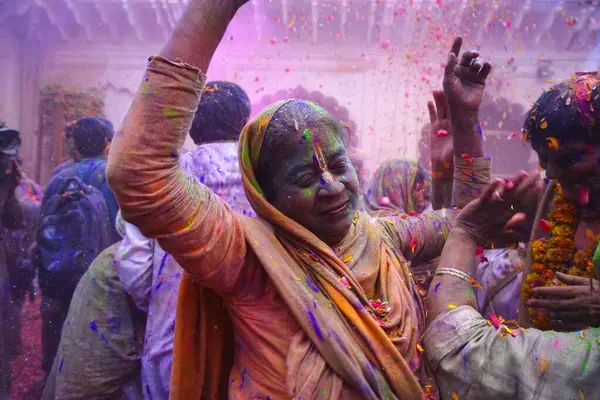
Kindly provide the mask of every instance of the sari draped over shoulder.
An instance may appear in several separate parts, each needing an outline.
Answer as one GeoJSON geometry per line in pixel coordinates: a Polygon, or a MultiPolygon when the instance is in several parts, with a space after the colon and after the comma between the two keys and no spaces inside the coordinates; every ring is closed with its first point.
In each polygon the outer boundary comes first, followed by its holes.
{"type": "MultiPolygon", "coordinates": [[[[431,392],[435,392],[433,379],[426,372],[421,385],[412,370],[422,370],[416,346],[423,323],[424,312],[406,261],[393,250],[391,239],[383,238],[387,233],[383,222],[369,218],[365,213],[358,213],[348,235],[337,248],[338,254],[305,228],[285,216],[266,201],[254,173],[257,165],[263,138],[271,118],[286,101],[269,106],[245,127],[240,139],[240,158],[242,177],[247,198],[261,219],[241,217],[247,241],[280,294],[302,328],[291,340],[290,351],[287,360],[287,388],[289,396],[308,399],[327,393],[330,398],[338,398],[343,392],[344,383],[363,398],[373,399],[388,398],[418,399],[425,398],[423,386],[428,385],[431,392]],[[390,310],[382,323],[375,317],[378,313],[372,303],[376,299],[389,303],[390,310]]],[[[181,290],[176,337],[183,333],[185,325],[196,320],[180,315],[190,308],[181,304],[185,293],[207,291],[191,279],[183,279],[181,285],[181,290]]],[[[198,380],[183,371],[186,367],[184,363],[177,363],[179,349],[190,357],[189,348],[181,349],[176,338],[173,382],[172,388],[193,386],[194,382],[182,381],[184,376],[198,380]]],[[[222,313],[222,308],[195,301],[201,308],[192,312],[203,314],[215,310],[222,313]]],[[[207,357],[206,365],[215,365],[207,357]]],[[[200,370],[206,370],[207,366],[200,366],[200,370]]],[[[187,326],[192,331],[196,326],[187,326]]]]}

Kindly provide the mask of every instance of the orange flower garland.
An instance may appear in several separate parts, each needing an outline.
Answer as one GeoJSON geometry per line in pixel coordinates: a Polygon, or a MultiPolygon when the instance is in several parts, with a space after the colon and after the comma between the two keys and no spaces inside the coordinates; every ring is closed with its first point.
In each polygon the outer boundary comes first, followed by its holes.
{"type": "MultiPolygon", "coordinates": [[[[563,197],[560,185],[556,185],[554,201],[554,210],[549,213],[550,237],[536,240],[531,243],[533,256],[532,272],[527,275],[523,289],[524,297],[528,298],[532,297],[534,287],[545,286],[560,286],[565,285],[556,277],[556,272],[561,272],[588,278],[594,275],[594,265],[592,260],[593,249],[588,246],[580,250],[575,249],[575,235],[579,220],[578,208],[563,197]]],[[[548,329],[550,320],[543,311],[529,309],[530,314],[533,325],[540,329],[548,329]]]]}

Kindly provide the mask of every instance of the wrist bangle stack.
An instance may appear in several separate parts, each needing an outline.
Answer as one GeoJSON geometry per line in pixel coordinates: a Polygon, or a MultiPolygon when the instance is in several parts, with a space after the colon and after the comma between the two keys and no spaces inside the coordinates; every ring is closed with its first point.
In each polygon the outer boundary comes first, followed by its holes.
{"type": "Polygon", "coordinates": [[[435,271],[434,275],[449,275],[458,278],[467,282],[470,284],[473,284],[474,280],[470,275],[460,270],[453,268],[441,267],[443,268],[439,268],[435,271]]]}

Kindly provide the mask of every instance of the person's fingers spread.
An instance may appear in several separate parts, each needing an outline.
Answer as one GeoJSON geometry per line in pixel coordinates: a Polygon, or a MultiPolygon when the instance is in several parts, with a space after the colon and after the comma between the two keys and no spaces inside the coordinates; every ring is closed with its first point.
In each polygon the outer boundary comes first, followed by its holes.
{"type": "Polygon", "coordinates": [[[445,118],[449,118],[449,110],[446,97],[443,91],[440,91],[441,96],[440,99],[441,107],[443,111],[443,114],[445,118]]]}
{"type": "Polygon", "coordinates": [[[527,301],[527,307],[540,309],[557,310],[567,310],[581,308],[581,303],[573,299],[531,299],[527,301]]]}
{"type": "Polygon", "coordinates": [[[489,75],[492,69],[492,64],[486,61],[487,62],[484,62],[483,66],[479,72],[481,78],[485,80],[489,75]]]}
{"type": "Polygon", "coordinates": [[[463,81],[467,81],[476,84],[484,86],[485,81],[478,72],[478,70],[474,69],[470,66],[464,66],[460,65],[455,68],[455,75],[463,81]]]}
{"type": "Polygon", "coordinates": [[[538,184],[539,178],[539,173],[535,173],[530,175],[524,174],[526,175],[519,175],[521,178],[518,183],[515,185],[514,189],[511,193],[511,200],[513,204],[520,207],[528,203],[529,201],[528,197],[536,193],[536,189],[535,189],[538,184]]]}
{"type": "Polygon", "coordinates": [[[471,62],[470,66],[472,70],[478,73],[480,72],[480,71],[483,67],[484,62],[482,58],[478,57],[474,59],[471,62]]]}
{"type": "Polygon", "coordinates": [[[590,283],[590,279],[588,278],[581,277],[557,272],[556,274],[559,280],[566,284],[575,286],[576,285],[581,286],[585,286],[589,288],[590,283]]]}
{"type": "Polygon", "coordinates": [[[506,224],[504,228],[505,232],[512,229],[526,219],[526,214],[520,212],[515,214],[514,214],[506,224]]]}
{"type": "Polygon", "coordinates": [[[455,74],[454,70],[456,66],[458,63],[458,59],[456,55],[457,54],[451,53],[448,55],[448,59],[444,72],[443,85],[446,86],[452,84],[455,74]]]}
{"type": "Polygon", "coordinates": [[[433,125],[437,120],[436,114],[436,110],[434,105],[432,101],[428,101],[427,103],[428,111],[429,111],[430,123],[433,125]]]}
{"type": "Polygon", "coordinates": [[[473,60],[479,57],[479,53],[475,50],[471,50],[471,51],[464,52],[461,57],[460,65],[466,67],[471,67],[473,60]]]}
{"type": "Polygon", "coordinates": [[[457,58],[459,54],[462,46],[463,40],[463,39],[461,36],[457,36],[454,40],[451,48],[450,53],[455,55],[457,58]]]}
{"type": "Polygon", "coordinates": [[[591,318],[595,319],[595,315],[594,311],[584,307],[580,307],[579,309],[573,310],[563,310],[559,311],[549,310],[546,313],[549,318],[553,320],[558,320],[566,322],[569,321],[587,321],[591,318]]]}
{"type": "Polygon", "coordinates": [[[491,181],[491,183],[485,189],[482,195],[481,194],[481,199],[487,201],[491,199],[496,193],[497,195],[497,190],[502,184],[502,180],[496,178],[491,181]]]}
{"type": "Polygon", "coordinates": [[[433,92],[433,95],[435,102],[438,120],[442,120],[447,118],[444,105],[444,93],[441,91],[437,91],[437,90],[433,92]]]}
{"type": "Polygon", "coordinates": [[[539,287],[533,288],[533,296],[537,298],[542,297],[573,297],[581,293],[580,292],[579,289],[586,289],[589,294],[589,284],[587,287],[583,286],[568,286],[546,287],[539,287]]]}

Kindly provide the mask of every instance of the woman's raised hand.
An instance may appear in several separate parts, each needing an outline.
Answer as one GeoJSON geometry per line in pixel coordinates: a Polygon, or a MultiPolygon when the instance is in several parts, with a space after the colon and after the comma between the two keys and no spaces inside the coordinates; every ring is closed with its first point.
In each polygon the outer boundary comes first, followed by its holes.
{"type": "Polygon", "coordinates": [[[463,53],[459,63],[459,54],[463,40],[460,36],[455,39],[448,57],[444,73],[443,85],[445,94],[453,117],[469,118],[477,115],[482,98],[486,80],[492,68],[491,64],[479,57],[479,52],[474,50],[463,53]]]}
{"type": "Polygon", "coordinates": [[[496,238],[525,219],[526,215],[522,212],[529,208],[527,197],[538,193],[541,189],[538,172],[529,176],[526,172],[522,171],[513,179],[503,181],[499,179],[494,179],[481,196],[470,203],[463,209],[457,218],[454,227],[462,230],[468,234],[477,244],[482,246],[496,238]]]}

